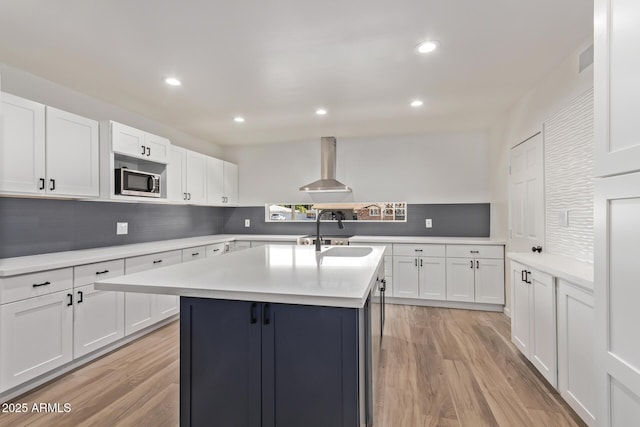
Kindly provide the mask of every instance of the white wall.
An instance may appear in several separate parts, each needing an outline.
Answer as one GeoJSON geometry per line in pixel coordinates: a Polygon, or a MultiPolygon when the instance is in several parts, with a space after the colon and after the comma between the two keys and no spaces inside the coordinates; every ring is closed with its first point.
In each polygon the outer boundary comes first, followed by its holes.
{"type": "Polygon", "coordinates": [[[218,157],[222,156],[222,149],[217,145],[203,140],[140,115],[84,94],[13,67],[0,63],[0,74],[2,78],[2,91],[6,92],[96,120],[114,120],[170,139],[173,144],[181,146],[206,154],[218,157]]]}
{"type": "Polygon", "coordinates": [[[270,202],[345,201],[405,201],[409,203],[488,203],[490,197],[488,135],[484,132],[466,132],[462,133],[438,133],[414,136],[363,138],[341,138],[337,134],[337,179],[353,188],[353,193],[344,195],[311,195],[297,191],[299,187],[320,178],[320,139],[301,142],[237,147],[226,147],[224,152],[225,158],[240,165],[240,204],[244,206],[255,206],[270,202]]]}
{"type": "MultiPolygon", "coordinates": [[[[588,40],[581,45],[554,70],[523,96],[496,121],[489,131],[491,214],[491,237],[507,240],[507,251],[511,250],[507,239],[509,230],[508,195],[508,182],[509,150],[513,147],[542,129],[542,124],[577,97],[593,87],[593,65],[578,73],[579,54],[592,44],[592,40],[588,40]]],[[[510,305],[510,288],[509,275],[506,274],[506,294],[507,310],[510,305]]],[[[506,261],[506,271],[509,271],[509,263],[506,261]]]]}

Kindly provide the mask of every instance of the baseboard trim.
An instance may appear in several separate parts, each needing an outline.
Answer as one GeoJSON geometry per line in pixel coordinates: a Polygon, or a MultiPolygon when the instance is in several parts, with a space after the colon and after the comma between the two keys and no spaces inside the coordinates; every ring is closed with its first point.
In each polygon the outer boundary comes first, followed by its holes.
{"type": "Polygon", "coordinates": [[[445,301],[431,300],[424,300],[401,298],[392,298],[390,297],[385,299],[386,303],[394,304],[422,306],[444,308],[463,309],[483,311],[503,312],[505,306],[498,304],[490,304],[470,302],[445,301]]]}
{"type": "Polygon", "coordinates": [[[510,308],[505,306],[503,311],[506,316],[510,318],[511,318],[511,313],[510,308]]]}
{"type": "Polygon", "coordinates": [[[0,402],[3,403],[27,393],[69,372],[89,363],[118,349],[123,346],[132,342],[150,333],[179,319],[179,313],[172,316],[142,330],[136,332],[91,353],[74,360],[62,366],[33,379],[19,385],[0,394],[0,402]]]}

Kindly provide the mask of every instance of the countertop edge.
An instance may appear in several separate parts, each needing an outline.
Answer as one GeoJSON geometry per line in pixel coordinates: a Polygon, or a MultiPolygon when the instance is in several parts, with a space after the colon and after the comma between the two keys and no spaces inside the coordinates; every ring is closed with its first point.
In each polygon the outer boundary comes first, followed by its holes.
{"type": "Polygon", "coordinates": [[[512,260],[521,263],[549,274],[560,279],[565,280],[590,292],[594,292],[594,287],[593,264],[577,260],[560,255],[548,254],[544,254],[544,258],[535,259],[541,255],[534,255],[529,253],[511,252],[507,252],[507,257],[512,260]],[[564,267],[557,264],[569,263],[569,267],[564,267]]]}

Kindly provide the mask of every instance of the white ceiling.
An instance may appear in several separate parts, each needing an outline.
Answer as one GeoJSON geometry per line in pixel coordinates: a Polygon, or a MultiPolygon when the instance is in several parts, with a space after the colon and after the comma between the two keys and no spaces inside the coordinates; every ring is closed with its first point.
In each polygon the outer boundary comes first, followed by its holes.
{"type": "Polygon", "coordinates": [[[208,141],[223,145],[309,140],[324,135],[343,137],[386,135],[486,128],[510,105],[593,34],[593,0],[239,0],[93,0],[20,0],[0,0],[0,61],[162,122],[208,141]],[[414,45],[427,38],[441,41],[440,50],[428,55],[416,55],[414,45]],[[169,87],[161,80],[170,74],[182,79],[182,87],[169,87]],[[421,109],[410,108],[408,103],[417,96],[426,102],[421,109]],[[328,115],[319,117],[313,113],[320,105],[328,110],[328,115]],[[247,121],[241,124],[233,122],[234,115],[242,115],[247,121]]]}

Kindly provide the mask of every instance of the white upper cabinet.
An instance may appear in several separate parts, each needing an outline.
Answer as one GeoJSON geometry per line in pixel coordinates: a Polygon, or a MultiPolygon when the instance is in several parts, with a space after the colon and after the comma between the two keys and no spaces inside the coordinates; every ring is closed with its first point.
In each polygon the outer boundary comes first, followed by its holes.
{"type": "Polygon", "coordinates": [[[169,149],[168,155],[167,174],[167,196],[170,201],[198,204],[204,204],[207,199],[207,163],[208,157],[202,154],[173,145],[169,149]]]}
{"type": "Polygon", "coordinates": [[[112,150],[116,153],[160,163],[167,163],[169,154],[170,142],[168,139],[116,122],[110,122],[111,128],[112,150]]]}
{"type": "Polygon", "coordinates": [[[605,176],[640,170],[640,122],[637,118],[637,113],[640,109],[640,100],[637,80],[640,73],[640,58],[637,53],[640,48],[640,26],[633,25],[640,17],[640,3],[636,0],[598,0],[595,4],[596,23],[594,36],[595,46],[595,72],[594,76],[595,110],[596,117],[608,118],[605,120],[596,120],[595,129],[595,162],[596,176],[605,176]]]}
{"type": "Polygon", "coordinates": [[[0,191],[15,193],[44,193],[45,173],[45,106],[41,104],[14,96],[6,93],[2,93],[2,110],[4,125],[4,138],[0,146],[0,191]]]}
{"type": "Polygon", "coordinates": [[[207,160],[207,203],[211,205],[229,205],[233,206],[238,204],[238,165],[218,159],[209,157],[207,160]]]}
{"type": "Polygon", "coordinates": [[[98,122],[73,114],[50,107],[46,107],[46,167],[48,182],[47,192],[68,196],[76,196],[95,197],[99,196],[99,157],[98,122]]]}
{"type": "Polygon", "coordinates": [[[5,193],[28,194],[43,194],[76,197],[95,197],[99,195],[99,156],[98,125],[96,121],[7,94],[2,94],[2,104],[4,127],[4,137],[0,146],[0,191],[5,193]]]}

